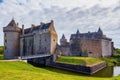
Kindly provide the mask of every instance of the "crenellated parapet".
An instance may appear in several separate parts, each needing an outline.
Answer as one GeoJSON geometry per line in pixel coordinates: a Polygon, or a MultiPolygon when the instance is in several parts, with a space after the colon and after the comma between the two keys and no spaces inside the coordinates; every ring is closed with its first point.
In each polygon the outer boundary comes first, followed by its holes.
{"type": "Polygon", "coordinates": [[[14,19],[12,19],[9,24],[5,27],[3,27],[3,32],[21,32],[21,28],[18,27],[18,23],[16,23],[14,19]]]}
{"type": "Polygon", "coordinates": [[[21,28],[15,27],[4,27],[3,30],[3,32],[17,32],[21,33],[21,28]]]}

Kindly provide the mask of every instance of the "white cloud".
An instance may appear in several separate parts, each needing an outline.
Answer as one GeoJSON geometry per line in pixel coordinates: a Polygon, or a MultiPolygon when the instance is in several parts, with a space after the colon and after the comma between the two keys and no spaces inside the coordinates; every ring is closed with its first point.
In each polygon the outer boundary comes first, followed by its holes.
{"type": "Polygon", "coordinates": [[[118,0],[4,0],[2,4],[0,4],[0,27],[1,34],[0,35],[1,38],[0,45],[3,45],[3,36],[2,27],[7,25],[13,16],[20,24],[24,24],[26,28],[27,27],[31,27],[29,26],[33,23],[37,25],[38,24],[40,24],[40,21],[47,22],[51,20],[51,19],[55,20],[55,26],[59,36],[59,39],[64,32],[67,37],[69,40],[70,34],[71,34],[76,32],[77,28],[80,29],[80,32],[96,31],[100,25],[104,32],[108,37],[112,37],[116,47],[120,47],[120,40],[119,42],[120,36],[119,38],[120,30],[120,1],[118,0]]]}

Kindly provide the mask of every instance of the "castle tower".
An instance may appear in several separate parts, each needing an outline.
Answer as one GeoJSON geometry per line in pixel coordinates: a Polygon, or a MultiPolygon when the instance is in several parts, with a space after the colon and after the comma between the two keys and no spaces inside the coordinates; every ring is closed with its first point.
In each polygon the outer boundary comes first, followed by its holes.
{"type": "Polygon", "coordinates": [[[99,26],[98,33],[102,35],[103,35],[103,32],[99,26]]]}
{"type": "Polygon", "coordinates": [[[61,39],[60,40],[60,45],[66,45],[67,41],[67,39],[66,39],[64,34],[63,34],[61,39]]]}
{"type": "Polygon", "coordinates": [[[103,32],[99,26],[98,32],[96,33],[98,33],[97,36],[100,40],[103,36],[103,32]]]}
{"type": "Polygon", "coordinates": [[[76,34],[80,34],[79,30],[78,28],[76,34]]]}
{"type": "Polygon", "coordinates": [[[80,35],[79,29],[77,29],[76,36],[76,38],[79,38],[79,33],[80,35]]]}
{"type": "Polygon", "coordinates": [[[13,59],[18,57],[19,55],[19,49],[20,43],[19,38],[21,31],[21,30],[18,26],[18,22],[17,25],[14,19],[12,19],[9,24],[5,27],[3,27],[4,37],[4,48],[5,46],[4,51],[4,58],[7,59],[13,59]]]}

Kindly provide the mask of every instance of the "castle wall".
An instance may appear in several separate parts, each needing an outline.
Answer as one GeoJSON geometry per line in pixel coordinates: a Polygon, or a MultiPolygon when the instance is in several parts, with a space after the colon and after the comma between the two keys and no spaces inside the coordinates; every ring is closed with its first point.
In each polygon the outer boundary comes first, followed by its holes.
{"type": "Polygon", "coordinates": [[[103,57],[107,56],[111,56],[112,54],[112,42],[108,40],[102,40],[102,55],[103,57]]]}
{"type": "Polygon", "coordinates": [[[81,39],[81,44],[82,52],[82,56],[86,56],[97,57],[101,57],[102,55],[101,41],[102,40],[92,39],[81,39]]]}
{"type": "Polygon", "coordinates": [[[76,39],[72,39],[70,43],[71,43],[70,46],[71,56],[80,56],[81,54],[81,47],[80,42],[81,40],[77,38],[76,39]]]}
{"type": "Polygon", "coordinates": [[[40,43],[37,44],[39,49],[38,48],[38,53],[40,49],[41,54],[42,53],[49,53],[50,51],[50,35],[49,31],[44,31],[46,32],[42,32],[38,35],[40,36],[36,36],[40,39],[38,39],[39,41],[38,42],[40,43]]]}
{"type": "Polygon", "coordinates": [[[50,48],[51,50],[50,49],[51,54],[54,54],[55,50],[57,45],[58,37],[56,32],[51,32],[50,35],[51,39],[50,37],[50,48]]]}
{"type": "Polygon", "coordinates": [[[34,36],[34,44],[33,42],[34,46],[34,49],[33,50],[34,54],[39,54],[41,50],[40,48],[39,50],[39,39],[40,41],[39,34],[38,35],[39,31],[38,30],[33,32],[34,36]]]}
{"type": "Polygon", "coordinates": [[[4,53],[4,58],[7,59],[15,58],[19,56],[20,42],[19,37],[20,33],[18,32],[3,32],[5,33],[4,36],[4,44],[5,48],[4,53]]]}
{"type": "Polygon", "coordinates": [[[62,46],[60,47],[61,53],[62,55],[67,56],[71,56],[72,55],[70,49],[70,47],[69,46],[65,47],[67,46],[62,46]]]}
{"type": "Polygon", "coordinates": [[[50,31],[46,29],[47,30],[41,30],[43,31],[36,30],[31,33],[22,35],[21,38],[21,54],[23,54],[23,56],[28,55],[34,55],[41,54],[54,53],[54,52],[56,48],[57,38],[57,34],[53,32],[50,32],[50,31]],[[24,45],[25,47],[25,53],[24,50],[24,45]],[[25,40],[24,42],[22,41],[25,40]],[[32,40],[32,44],[31,42],[32,40]]]}
{"type": "Polygon", "coordinates": [[[33,55],[34,54],[33,50],[34,48],[33,43],[34,45],[33,36],[32,34],[28,34],[26,35],[22,35],[20,39],[20,46],[21,50],[20,48],[20,54],[24,56],[29,55],[33,55]]]}

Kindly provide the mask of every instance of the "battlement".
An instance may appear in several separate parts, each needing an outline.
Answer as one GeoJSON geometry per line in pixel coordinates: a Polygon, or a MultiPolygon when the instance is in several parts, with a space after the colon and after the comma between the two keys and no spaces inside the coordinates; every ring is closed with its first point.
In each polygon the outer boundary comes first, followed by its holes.
{"type": "Polygon", "coordinates": [[[21,33],[21,28],[15,27],[4,27],[3,30],[3,32],[17,32],[21,33]]]}
{"type": "Polygon", "coordinates": [[[14,19],[12,19],[9,24],[5,27],[3,27],[3,32],[21,32],[21,28],[18,27],[18,23],[16,23],[14,19]]]}

